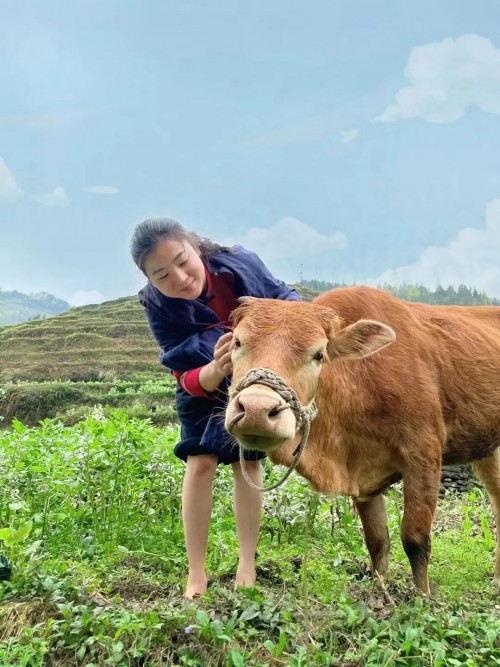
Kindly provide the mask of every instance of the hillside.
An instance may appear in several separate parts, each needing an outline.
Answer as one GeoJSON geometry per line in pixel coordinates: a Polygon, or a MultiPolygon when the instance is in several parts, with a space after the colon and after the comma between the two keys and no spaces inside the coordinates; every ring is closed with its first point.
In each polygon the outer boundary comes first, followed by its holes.
{"type": "MultiPolygon", "coordinates": [[[[35,425],[42,419],[57,417],[69,425],[94,412],[94,406],[99,405],[107,414],[115,408],[132,417],[150,418],[155,424],[165,424],[175,419],[173,400],[175,385],[173,378],[158,361],[158,346],[150,334],[144,312],[136,297],[126,297],[96,305],[91,305],[75,308],[51,318],[32,321],[0,329],[0,403],[0,425],[8,426],[15,416],[26,424],[35,425]]],[[[310,289],[301,290],[304,299],[310,300],[316,295],[310,289]]]]}
{"type": "Polygon", "coordinates": [[[71,309],[70,304],[50,294],[43,292],[35,294],[25,294],[18,291],[4,291],[0,289],[0,326],[13,325],[37,318],[50,317],[71,309]]]}
{"type": "MultiPolygon", "coordinates": [[[[0,383],[23,380],[36,381],[57,380],[92,381],[110,378],[128,379],[135,373],[145,373],[149,376],[165,376],[165,371],[158,362],[158,346],[150,334],[144,312],[136,297],[125,297],[100,304],[78,307],[51,318],[27,322],[14,326],[0,329],[0,383]]],[[[303,297],[309,300],[316,294],[310,290],[303,289],[303,297]]]]}
{"type": "Polygon", "coordinates": [[[153,374],[162,372],[158,362],[157,346],[150,335],[143,310],[135,297],[127,297],[97,305],[83,306],[44,320],[38,320],[0,329],[0,382],[27,380],[36,381],[55,380],[96,380],[111,376],[121,378],[129,377],[134,371],[146,371],[153,374]]]}

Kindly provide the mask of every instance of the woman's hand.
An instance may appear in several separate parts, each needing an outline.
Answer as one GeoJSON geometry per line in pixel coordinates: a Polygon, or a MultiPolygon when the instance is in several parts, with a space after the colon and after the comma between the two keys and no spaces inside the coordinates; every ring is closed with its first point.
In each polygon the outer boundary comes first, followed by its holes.
{"type": "Polygon", "coordinates": [[[214,348],[214,359],[210,363],[203,367],[200,373],[199,378],[200,385],[208,392],[212,392],[216,390],[226,376],[231,375],[232,371],[231,352],[231,345],[233,335],[231,331],[220,337],[214,348]]]}
{"type": "Polygon", "coordinates": [[[217,368],[224,377],[232,374],[231,350],[231,346],[233,335],[232,331],[223,335],[217,342],[214,349],[214,361],[217,368]]]}

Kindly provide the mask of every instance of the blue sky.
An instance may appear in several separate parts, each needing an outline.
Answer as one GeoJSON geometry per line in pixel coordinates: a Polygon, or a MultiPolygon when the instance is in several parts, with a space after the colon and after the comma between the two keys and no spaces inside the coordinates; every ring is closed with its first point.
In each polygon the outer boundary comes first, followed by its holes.
{"type": "Polygon", "coordinates": [[[497,0],[453,0],[409,2],[328,0],[219,1],[47,0],[6,0],[0,7],[0,288],[31,292],[48,291],[77,304],[133,294],[144,281],[129,259],[128,243],[134,224],[151,215],[175,217],[187,227],[226,243],[239,242],[259,253],[276,275],[288,281],[309,278],[375,284],[381,280],[421,282],[430,285],[466,282],[500,298],[500,5],[497,0]]]}

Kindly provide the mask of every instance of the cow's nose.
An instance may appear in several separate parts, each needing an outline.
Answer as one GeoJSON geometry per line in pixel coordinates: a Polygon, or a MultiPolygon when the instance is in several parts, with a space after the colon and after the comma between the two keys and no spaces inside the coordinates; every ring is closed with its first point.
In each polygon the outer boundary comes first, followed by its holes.
{"type": "Polygon", "coordinates": [[[247,423],[254,423],[262,427],[269,423],[277,419],[285,404],[279,396],[265,395],[261,393],[243,392],[236,397],[234,403],[234,410],[239,419],[240,425],[242,420],[247,423]]]}
{"type": "Polygon", "coordinates": [[[227,431],[233,435],[246,449],[257,449],[263,451],[271,451],[296,435],[296,421],[294,413],[283,399],[275,392],[263,387],[262,390],[250,388],[243,389],[240,394],[234,397],[227,407],[225,423],[227,431]]]}

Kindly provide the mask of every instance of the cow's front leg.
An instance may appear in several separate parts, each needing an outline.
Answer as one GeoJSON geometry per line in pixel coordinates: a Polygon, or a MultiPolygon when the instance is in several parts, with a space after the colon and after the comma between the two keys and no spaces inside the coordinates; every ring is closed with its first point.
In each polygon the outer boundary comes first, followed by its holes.
{"type": "Polygon", "coordinates": [[[414,582],[417,588],[426,594],[430,593],[428,578],[428,565],[431,548],[431,530],[440,489],[440,462],[424,459],[403,474],[404,496],[404,513],[401,530],[403,547],[409,559],[412,570],[414,582]]]}
{"type": "Polygon", "coordinates": [[[382,493],[365,501],[355,500],[355,505],[359,514],[363,527],[365,540],[371,560],[373,576],[377,572],[381,577],[385,577],[389,568],[389,558],[390,542],[387,524],[387,519],[384,500],[382,493]]]}

